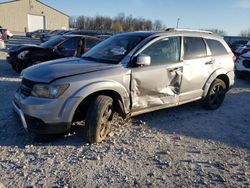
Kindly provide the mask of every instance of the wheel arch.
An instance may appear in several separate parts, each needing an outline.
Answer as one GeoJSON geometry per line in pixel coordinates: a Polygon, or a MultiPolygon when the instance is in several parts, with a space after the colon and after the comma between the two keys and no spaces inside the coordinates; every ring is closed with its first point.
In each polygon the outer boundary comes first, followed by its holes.
{"type": "Polygon", "coordinates": [[[93,83],[86,86],[78,91],[75,95],[75,97],[80,97],[83,99],[75,106],[77,106],[74,112],[74,117],[73,115],[72,121],[78,119],[78,115],[83,113],[85,117],[86,114],[86,110],[90,107],[89,106],[95,97],[99,95],[105,95],[110,97],[114,100],[116,111],[124,118],[129,111],[129,95],[125,88],[120,84],[112,81],[109,82],[103,82],[93,83]]]}
{"type": "Polygon", "coordinates": [[[228,91],[230,88],[230,80],[227,74],[227,71],[223,69],[216,69],[218,70],[214,71],[208,79],[203,87],[203,91],[204,91],[202,96],[203,98],[206,97],[206,96],[211,85],[215,79],[220,79],[224,81],[226,85],[228,91]]]}

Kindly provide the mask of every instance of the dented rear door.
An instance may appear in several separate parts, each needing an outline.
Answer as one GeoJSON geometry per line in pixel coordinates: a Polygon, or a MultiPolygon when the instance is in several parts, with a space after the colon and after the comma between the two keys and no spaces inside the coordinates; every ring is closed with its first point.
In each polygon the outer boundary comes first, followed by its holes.
{"type": "Polygon", "coordinates": [[[180,37],[168,37],[157,41],[153,43],[144,49],[140,54],[150,55],[151,59],[151,66],[136,67],[132,68],[131,85],[132,107],[132,111],[137,111],[144,110],[156,107],[163,107],[178,104],[180,90],[182,79],[183,68],[183,64],[180,60],[180,37]]]}

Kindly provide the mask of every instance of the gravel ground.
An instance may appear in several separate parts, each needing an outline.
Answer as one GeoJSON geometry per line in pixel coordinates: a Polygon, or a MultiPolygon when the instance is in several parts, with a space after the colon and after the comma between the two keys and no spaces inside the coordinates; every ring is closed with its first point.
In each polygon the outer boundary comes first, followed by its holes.
{"type": "Polygon", "coordinates": [[[250,82],[237,80],[235,86],[228,94],[222,107],[215,111],[208,111],[201,108],[198,102],[142,115],[131,119],[126,123],[119,120],[115,121],[113,131],[104,143],[89,145],[79,135],[74,133],[54,138],[48,143],[34,143],[31,138],[22,128],[11,107],[11,99],[20,82],[18,76],[5,61],[5,53],[0,52],[0,96],[1,100],[0,115],[0,187],[101,187],[250,187],[250,82]]]}

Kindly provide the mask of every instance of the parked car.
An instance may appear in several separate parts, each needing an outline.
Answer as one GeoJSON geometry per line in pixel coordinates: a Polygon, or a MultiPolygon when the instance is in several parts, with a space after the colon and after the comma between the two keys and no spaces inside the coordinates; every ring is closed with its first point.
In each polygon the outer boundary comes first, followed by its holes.
{"type": "Polygon", "coordinates": [[[83,135],[86,140],[92,143],[103,141],[111,130],[113,116],[116,111],[124,118],[179,105],[193,101],[202,100],[205,107],[212,110],[219,108],[223,102],[226,92],[234,85],[234,55],[222,37],[207,32],[195,31],[176,30],[164,32],[135,32],[118,34],[100,43],[86,53],[80,58],[70,58],[53,61],[43,64],[36,65],[27,69],[22,72],[22,82],[14,97],[13,104],[14,109],[21,118],[23,126],[29,131],[36,134],[53,134],[67,132],[72,126],[73,122],[85,120],[83,135]]]}
{"type": "Polygon", "coordinates": [[[243,46],[247,44],[247,43],[250,39],[250,37],[233,36],[232,36],[224,36],[224,39],[228,44],[232,51],[233,52],[235,52],[236,49],[243,46]]]}
{"type": "Polygon", "coordinates": [[[7,41],[8,39],[7,29],[1,28],[0,29],[1,37],[3,41],[7,41]]]}
{"type": "Polygon", "coordinates": [[[40,40],[42,41],[40,42],[45,42],[49,40],[53,37],[55,36],[67,34],[69,31],[67,30],[54,30],[46,34],[41,35],[40,40]]]}
{"type": "Polygon", "coordinates": [[[32,65],[40,63],[45,61],[77,55],[79,56],[84,53],[95,45],[101,41],[101,40],[95,37],[75,35],[67,35],[63,36],[59,36],[51,40],[41,44],[40,46],[36,45],[22,45],[14,47],[9,49],[7,58],[8,62],[12,65],[13,69],[20,73],[24,69],[32,65]]]}
{"type": "Polygon", "coordinates": [[[243,54],[248,53],[246,52],[250,51],[250,41],[244,46],[242,46],[235,50],[234,54],[235,54],[237,58],[243,54]]]}
{"type": "Polygon", "coordinates": [[[8,30],[7,31],[7,39],[13,38],[14,35],[8,30]]]}
{"type": "Polygon", "coordinates": [[[111,34],[104,34],[100,35],[97,35],[96,37],[101,39],[104,40],[105,40],[112,36],[111,34]]]}
{"type": "Polygon", "coordinates": [[[32,32],[28,32],[26,33],[26,37],[33,38],[40,38],[42,35],[47,33],[51,31],[48,30],[40,29],[32,32]]]}
{"type": "Polygon", "coordinates": [[[3,40],[6,41],[13,37],[13,35],[8,29],[0,28],[0,32],[3,40]]]}
{"type": "Polygon", "coordinates": [[[250,51],[248,51],[248,52],[240,56],[237,61],[235,65],[235,73],[237,78],[242,79],[249,79],[250,77],[250,51]]]}
{"type": "Polygon", "coordinates": [[[84,35],[95,36],[103,34],[102,33],[97,31],[87,30],[74,30],[69,32],[66,34],[71,35],[84,35]]]}
{"type": "Polygon", "coordinates": [[[3,39],[2,33],[0,31],[0,50],[3,49],[5,49],[6,48],[5,43],[3,39]]]}

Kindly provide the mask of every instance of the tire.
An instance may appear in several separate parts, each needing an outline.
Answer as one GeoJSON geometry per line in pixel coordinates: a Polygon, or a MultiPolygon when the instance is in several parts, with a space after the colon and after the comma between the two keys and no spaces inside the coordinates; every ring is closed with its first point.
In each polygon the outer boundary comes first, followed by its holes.
{"type": "Polygon", "coordinates": [[[91,143],[100,142],[106,139],[107,135],[111,132],[111,124],[114,112],[114,107],[113,100],[112,98],[108,96],[100,95],[91,103],[86,115],[86,117],[84,129],[84,137],[87,141],[91,143]]]}
{"type": "Polygon", "coordinates": [[[215,110],[219,108],[223,102],[225,97],[225,95],[227,91],[226,85],[224,81],[220,79],[215,79],[213,83],[211,85],[209,89],[206,97],[203,103],[203,106],[208,109],[211,110],[215,110]]]}

